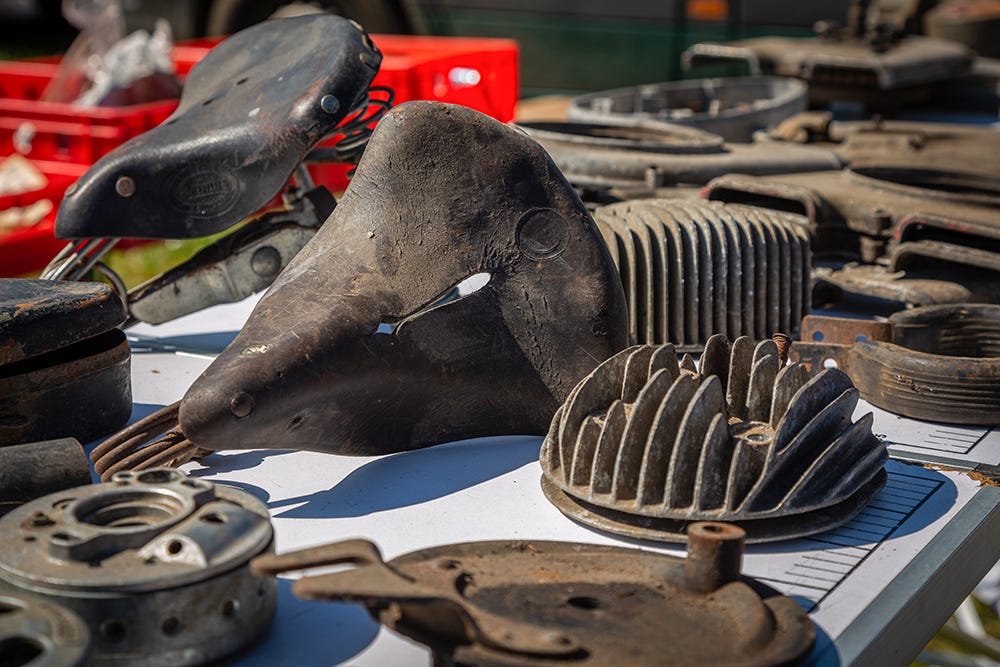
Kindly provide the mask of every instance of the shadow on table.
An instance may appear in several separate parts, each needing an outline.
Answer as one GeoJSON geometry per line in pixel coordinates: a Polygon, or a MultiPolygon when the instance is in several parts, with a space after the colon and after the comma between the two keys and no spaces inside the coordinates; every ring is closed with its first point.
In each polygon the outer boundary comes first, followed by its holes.
{"type": "MultiPolygon", "coordinates": [[[[955,482],[939,472],[919,466],[910,466],[897,461],[889,461],[887,468],[889,473],[886,485],[857,515],[840,527],[805,537],[748,545],[748,553],[791,553],[804,551],[855,548],[867,549],[882,542],[921,531],[943,516],[956,503],[958,492],[955,482]]],[[[580,525],[594,532],[635,546],[655,548],[664,546],[661,542],[619,535],[578,521],[580,525]]]]}
{"type": "Polygon", "coordinates": [[[542,439],[536,436],[515,436],[483,438],[456,442],[424,449],[385,456],[369,462],[352,472],[333,488],[304,496],[286,499],[268,504],[272,510],[291,505],[306,503],[275,515],[284,518],[331,518],[356,517],[418,504],[452,494],[514,470],[537,460],[542,439]]]}
{"type": "Polygon", "coordinates": [[[278,578],[278,608],[273,624],[261,643],[251,647],[237,658],[241,667],[270,667],[274,665],[294,665],[304,667],[325,667],[350,660],[371,644],[378,634],[380,627],[361,606],[356,604],[307,601],[294,596],[291,590],[292,580],[278,578]]]}

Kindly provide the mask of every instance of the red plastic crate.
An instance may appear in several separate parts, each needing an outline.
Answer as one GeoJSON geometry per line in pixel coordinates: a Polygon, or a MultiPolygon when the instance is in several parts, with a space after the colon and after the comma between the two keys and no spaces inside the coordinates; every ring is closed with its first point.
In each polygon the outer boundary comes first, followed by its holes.
{"type": "MultiPolygon", "coordinates": [[[[468,106],[504,122],[512,121],[518,94],[518,46],[515,40],[490,38],[436,37],[397,35],[372,35],[372,39],[383,55],[381,66],[372,85],[392,87],[395,94],[395,104],[416,100],[432,100],[468,106]]],[[[311,165],[309,169],[315,181],[335,191],[346,188],[348,167],[340,165],[311,165]]]]}
{"type": "Polygon", "coordinates": [[[66,189],[87,170],[90,166],[65,162],[33,161],[35,166],[48,178],[48,183],[40,189],[14,195],[0,196],[0,210],[26,206],[43,199],[49,199],[54,205],[52,211],[36,225],[0,235],[0,275],[10,277],[38,270],[45,266],[67,242],[54,237],[54,226],[57,209],[66,189]]]}

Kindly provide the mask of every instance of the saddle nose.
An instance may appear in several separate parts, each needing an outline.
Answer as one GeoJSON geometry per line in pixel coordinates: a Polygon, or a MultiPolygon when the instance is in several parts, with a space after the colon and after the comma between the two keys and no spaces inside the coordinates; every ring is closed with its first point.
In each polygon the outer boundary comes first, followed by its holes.
{"type": "Polygon", "coordinates": [[[627,345],[626,305],[615,267],[587,210],[543,149],[522,133],[470,109],[431,102],[411,102],[394,109],[378,124],[346,194],[327,222],[272,285],[234,341],[192,386],[181,405],[180,424],[188,438],[205,448],[296,448],[347,454],[382,454],[472,437],[505,434],[544,434],[554,411],[575,384],[600,362],[627,345]],[[480,277],[478,289],[462,286],[471,275],[480,277]]]}

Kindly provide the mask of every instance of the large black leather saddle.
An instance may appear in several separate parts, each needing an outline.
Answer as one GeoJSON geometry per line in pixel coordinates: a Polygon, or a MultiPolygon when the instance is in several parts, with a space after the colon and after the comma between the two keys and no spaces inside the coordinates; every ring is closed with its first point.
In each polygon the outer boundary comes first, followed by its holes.
{"type": "Polygon", "coordinates": [[[119,237],[173,239],[200,237],[223,231],[255,212],[276,196],[306,154],[367,100],[368,87],[380,67],[381,55],[360,25],[338,16],[319,14],[262,22],[227,39],[209,53],[189,74],[178,109],[161,125],[129,141],[99,160],[67,193],[57,216],[56,235],[61,238],[119,237]]]}

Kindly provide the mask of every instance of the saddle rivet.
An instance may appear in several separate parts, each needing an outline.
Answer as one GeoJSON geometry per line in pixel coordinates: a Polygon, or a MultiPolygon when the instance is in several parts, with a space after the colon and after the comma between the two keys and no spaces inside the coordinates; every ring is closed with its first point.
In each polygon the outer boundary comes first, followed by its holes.
{"type": "Polygon", "coordinates": [[[115,186],[116,193],[121,196],[127,198],[132,196],[136,190],[136,186],[134,180],[127,176],[122,176],[117,179],[115,186]]]}
{"type": "Polygon", "coordinates": [[[323,111],[329,114],[336,114],[340,107],[339,100],[333,95],[326,95],[320,100],[320,105],[323,111]]]}

